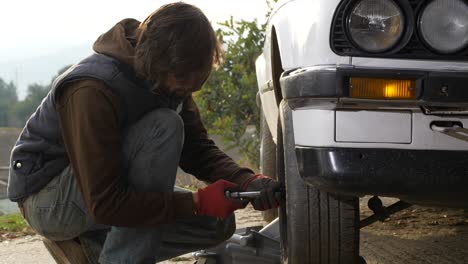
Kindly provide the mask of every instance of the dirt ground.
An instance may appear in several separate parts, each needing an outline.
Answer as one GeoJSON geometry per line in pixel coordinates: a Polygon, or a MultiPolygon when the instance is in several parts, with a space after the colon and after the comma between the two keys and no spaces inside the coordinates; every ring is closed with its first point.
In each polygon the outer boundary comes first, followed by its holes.
{"type": "MultiPolygon", "coordinates": [[[[361,233],[361,253],[365,258],[368,264],[424,263],[445,264],[468,264],[468,212],[463,210],[430,208],[415,206],[392,216],[382,223],[379,222],[364,228],[361,233]]],[[[54,264],[53,260],[48,254],[38,236],[27,236],[22,238],[8,239],[0,243],[0,264],[11,264],[15,263],[28,264],[54,264]]],[[[236,213],[237,225],[241,227],[260,225],[264,225],[260,213],[249,207],[236,213]]],[[[169,264],[175,263],[182,264],[193,263],[193,259],[190,254],[162,263],[169,264]]],[[[371,214],[366,205],[368,199],[363,199],[361,203],[361,212],[362,218],[371,214]]],[[[395,201],[394,199],[384,199],[384,203],[388,204],[395,201]]]]}
{"type": "MultiPolygon", "coordinates": [[[[468,264],[468,210],[434,208],[428,207],[414,206],[391,216],[383,222],[378,222],[361,230],[361,253],[365,258],[368,264],[427,263],[440,264],[468,264]]],[[[366,206],[368,198],[361,200],[361,218],[371,215],[371,211],[366,206]]],[[[399,200],[395,199],[386,198],[382,200],[386,206],[399,200]]]]}
{"type": "MultiPolygon", "coordinates": [[[[55,263],[53,259],[48,253],[44,246],[40,237],[36,235],[30,235],[23,237],[17,238],[13,235],[2,233],[0,231],[0,264],[53,264],[55,263]]],[[[263,221],[260,212],[254,211],[252,207],[248,206],[247,208],[236,212],[236,222],[238,228],[253,226],[265,225],[266,223],[263,221]]],[[[171,264],[175,263],[180,264],[191,264],[195,262],[195,258],[192,258],[191,254],[188,254],[172,260],[162,262],[162,264],[171,264]]]]}

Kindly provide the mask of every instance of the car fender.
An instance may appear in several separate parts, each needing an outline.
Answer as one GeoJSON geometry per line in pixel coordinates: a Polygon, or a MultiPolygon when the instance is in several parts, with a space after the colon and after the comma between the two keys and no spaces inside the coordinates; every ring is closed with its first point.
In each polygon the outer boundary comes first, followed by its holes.
{"type": "Polygon", "coordinates": [[[280,88],[274,86],[273,78],[280,78],[272,75],[272,53],[273,45],[278,45],[279,53],[283,70],[288,70],[315,65],[325,65],[330,64],[335,65],[346,64],[350,64],[350,57],[340,56],[336,54],[331,50],[329,42],[330,33],[330,29],[335,11],[341,0],[314,1],[315,0],[284,0],[278,2],[273,9],[267,24],[266,37],[263,52],[256,61],[256,67],[257,79],[262,108],[274,141],[276,142],[276,132],[278,113],[278,107],[279,103],[274,90],[280,88]]]}

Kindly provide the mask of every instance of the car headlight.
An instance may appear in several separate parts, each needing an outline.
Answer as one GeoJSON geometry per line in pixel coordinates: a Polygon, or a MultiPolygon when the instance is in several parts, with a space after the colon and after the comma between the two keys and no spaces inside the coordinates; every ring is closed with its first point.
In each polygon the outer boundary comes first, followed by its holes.
{"type": "Polygon", "coordinates": [[[389,50],[399,41],[403,34],[405,25],[405,18],[402,10],[393,0],[361,0],[352,8],[348,18],[348,33],[354,43],[360,48],[366,51],[375,53],[389,50]]]}
{"type": "Polygon", "coordinates": [[[419,29],[423,39],[432,48],[441,53],[453,53],[459,51],[468,45],[468,6],[465,1],[459,0],[434,0],[424,7],[419,19],[419,29]]]}

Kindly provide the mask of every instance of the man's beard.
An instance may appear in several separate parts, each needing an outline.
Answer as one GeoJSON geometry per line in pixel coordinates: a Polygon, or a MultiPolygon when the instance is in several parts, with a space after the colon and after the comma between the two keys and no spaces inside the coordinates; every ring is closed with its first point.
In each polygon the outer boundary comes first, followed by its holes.
{"type": "Polygon", "coordinates": [[[188,98],[190,94],[186,94],[182,95],[176,93],[177,89],[174,90],[176,91],[170,91],[172,90],[168,87],[160,83],[157,83],[152,86],[152,93],[153,93],[157,96],[160,101],[162,106],[166,106],[173,109],[177,108],[178,105],[188,98]]]}

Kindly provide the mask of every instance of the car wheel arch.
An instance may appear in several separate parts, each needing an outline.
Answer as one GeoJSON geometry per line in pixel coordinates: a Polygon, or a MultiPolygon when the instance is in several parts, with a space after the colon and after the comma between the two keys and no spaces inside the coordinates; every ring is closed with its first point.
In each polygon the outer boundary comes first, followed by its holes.
{"type": "Polygon", "coordinates": [[[273,89],[274,89],[277,106],[279,106],[283,98],[281,89],[280,82],[281,75],[284,71],[282,64],[281,55],[281,51],[279,45],[278,37],[277,32],[275,27],[273,26],[271,30],[271,65],[272,75],[273,89]]]}
{"type": "Polygon", "coordinates": [[[281,74],[284,72],[281,61],[281,54],[279,46],[278,37],[274,25],[270,27],[269,35],[267,33],[267,42],[265,48],[265,56],[268,74],[268,78],[266,82],[267,87],[264,91],[260,91],[258,104],[261,108],[267,123],[274,142],[276,143],[277,135],[277,125],[279,113],[279,106],[283,98],[280,82],[281,74]]]}

